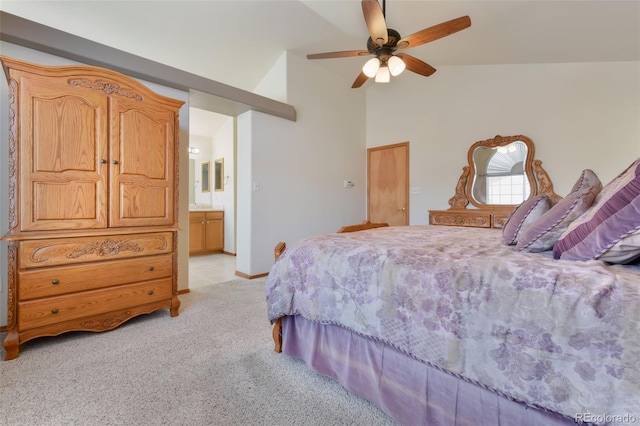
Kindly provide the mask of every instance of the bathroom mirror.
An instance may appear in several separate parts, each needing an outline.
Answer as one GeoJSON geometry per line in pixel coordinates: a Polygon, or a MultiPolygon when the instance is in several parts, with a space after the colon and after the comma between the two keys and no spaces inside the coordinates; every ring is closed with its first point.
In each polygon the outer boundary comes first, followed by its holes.
{"type": "Polygon", "coordinates": [[[203,193],[206,192],[210,192],[210,162],[206,161],[208,162],[203,162],[201,165],[201,189],[203,193]]]}
{"type": "Polygon", "coordinates": [[[214,161],[214,191],[223,191],[224,189],[224,159],[220,158],[214,161]]]}

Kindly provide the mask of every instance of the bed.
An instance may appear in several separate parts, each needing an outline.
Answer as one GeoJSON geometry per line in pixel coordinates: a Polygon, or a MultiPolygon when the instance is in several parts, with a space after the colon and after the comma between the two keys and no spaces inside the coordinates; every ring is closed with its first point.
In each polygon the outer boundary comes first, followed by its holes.
{"type": "Polygon", "coordinates": [[[550,253],[523,253],[501,243],[499,229],[426,226],[390,227],[343,234],[331,234],[303,240],[289,246],[276,262],[266,282],[269,320],[282,319],[282,352],[305,360],[314,370],[334,378],[359,395],[369,399],[402,424],[560,424],[581,419],[604,423],[585,416],[640,415],[640,327],[640,265],[608,265],[602,261],[578,262],[553,259],[550,253]],[[356,361],[346,361],[354,354],[356,361]]]}
{"type": "Polygon", "coordinates": [[[602,260],[621,247],[636,246],[640,225],[640,159],[603,188],[593,173],[583,172],[569,194],[562,201],[536,192],[509,214],[503,228],[487,227],[419,225],[382,227],[316,236],[276,248],[276,260],[265,283],[269,319],[274,325],[275,350],[304,360],[314,371],[331,377],[405,425],[479,425],[627,424],[640,421],[640,270],[638,250],[621,265],[602,260]],[[627,229],[603,247],[591,242],[588,247],[597,247],[597,255],[586,254],[574,235],[587,242],[591,232],[601,239],[608,221],[609,228],[624,225],[627,229]],[[611,214],[611,205],[632,181],[635,197],[611,214]],[[630,205],[636,210],[621,214],[630,205]],[[601,210],[609,211],[604,219],[601,210]]]}

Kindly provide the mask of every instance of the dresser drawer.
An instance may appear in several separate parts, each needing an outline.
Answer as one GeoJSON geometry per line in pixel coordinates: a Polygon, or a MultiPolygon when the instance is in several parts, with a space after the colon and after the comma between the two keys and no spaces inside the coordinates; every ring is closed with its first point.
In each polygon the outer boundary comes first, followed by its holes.
{"type": "Polygon", "coordinates": [[[96,290],[22,302],[18,302],[18,330],[22,331],[34,328],[118,310],[130,308],[172,298],[172,278],[163,279],[96,290]]]}
{"type": "Polygon", "coordinates": [[[429,211],[429,223],[433,225],[460,226],[475,227],[484,227],[488,228],[491,227],[491,214],[477,211],[466,210],[458,211],[448,210],[450,211],[429,211]]]}
{"type": "Polygon", "coordinates": [[[509,212],[504,214],[502,213],[496,213],[492,215],[492,227],[497,228],[503,228],[505,223],[506,223],[510,216],[509,212]]]}
{"type": "Polygon", "coordinates": [[[171,254],[103,262],[27,270],[18,272],[19,291],[18,296],[20,301],[43,297],[53,296],[136,282],[168,277],[172,276],[173,264],[173,258],[171,254]]]}
{"type": "Polygon", "coordinates": [[[34,268],[87,262],[129,258],[169,253],[173,252],[173,232],[138,234],[93,237],[70,238],[22,241],[19,248],[18,265],[19,269],[34,268]]]}

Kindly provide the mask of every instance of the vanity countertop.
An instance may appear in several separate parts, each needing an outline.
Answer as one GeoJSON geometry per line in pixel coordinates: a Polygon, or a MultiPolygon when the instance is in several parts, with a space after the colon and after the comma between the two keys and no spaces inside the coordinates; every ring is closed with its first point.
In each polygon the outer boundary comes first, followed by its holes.
{"type": "Polygon", "coordinates": [[[201,205],[199,205],[195,204],[197,205],[190,205],[189,208],[189,212],[201,212],[220,211],[224,211],[224,206],[201,205]]]}

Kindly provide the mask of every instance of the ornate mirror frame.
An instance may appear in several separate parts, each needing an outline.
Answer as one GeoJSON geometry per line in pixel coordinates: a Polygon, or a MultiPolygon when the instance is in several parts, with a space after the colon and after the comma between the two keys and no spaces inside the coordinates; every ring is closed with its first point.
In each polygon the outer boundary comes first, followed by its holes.
{"type": "Polygon", "coordinates": [[[474,153],[476,148],[481,147],[495,148],[508,145],[517,141],[523,142],[527,147],[527,154],[522,167],[530,185],[530,193],[528,198],[541,194],[547,195],[554,203],[563,198],[553,191],[553,185],[547,173],[542,167],[542,161],[534,159],[534,144],[532,140],[524,135],[506,136],[497,135],[493,138],[476,142],[470,148],[467,155],[468,165],[463,167],[463,171],[456,185],[455,194],[449,201],[450,208],[445,211],[430,210],[430,223],[436,225],[448,225],[494,227],[501,228],[517,205],[497,204],[484,204],[475,200],[472,194],[475,174],[474,153]],[[469,204],[473,205],[468,208],[469,204]]]}
{"type": "Polygon", "coordinates": [[[526,156],[524,160],[523,169],[524,174],[527,178],[531,192],[530,191],[529,197],[535,196],[537,192],[537,188],[536,181],[533,175],[534,144],[529,138],[521,135],[504,137],[498,135],[492,139],[475,142],[470,148],[468,152],[469,177],[465,187],[465,196],[471,204],[480,209],[488,208],[489,205],[493,210],[503,208],[511,210],[513,205],[482,203],[475,199],[473,193],[474,187],[477,177],[476,162],[474,157],[477,149],[482,147],[494,149],[493,148],[505,147],[515,142],[520,142],[524,143],[527,149],[526,156]]]}

